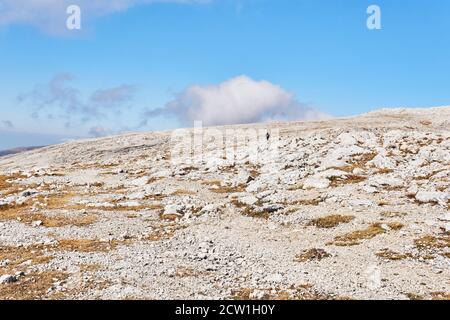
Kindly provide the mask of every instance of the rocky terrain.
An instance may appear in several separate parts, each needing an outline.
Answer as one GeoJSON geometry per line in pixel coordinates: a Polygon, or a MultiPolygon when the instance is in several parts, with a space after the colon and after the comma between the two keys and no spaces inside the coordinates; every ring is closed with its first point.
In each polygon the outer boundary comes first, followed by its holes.
{"type": "Polygon", "coordinates": [[[245,137],[223,147],[205,138],[200,153],[193,152],[192,162],[173,161],[175,146],[172,132],[141,133],[70,142],[0,158],[0,299],[450,299],[450,108],[381,110],[356,117],[315,122],[291,122],[214,128],[215,132],[235,130],[237,136],[246,130],[262,133],[261,144],[249,144],[245,137]],[[258,160],[245,153],[250,148],[258,153],[258,160]],[[235,158],[226,157],[227,151],[234,150],[235,158]]]}

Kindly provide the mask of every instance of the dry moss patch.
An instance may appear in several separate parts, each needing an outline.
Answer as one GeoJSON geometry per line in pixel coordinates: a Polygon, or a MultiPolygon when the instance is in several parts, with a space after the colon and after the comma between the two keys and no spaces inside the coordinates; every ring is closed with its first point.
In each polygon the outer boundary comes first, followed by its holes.
{"type": "Polygon", "coordinates": [[[347,215],[346,216],[342,215],[330,215],[328,216],[327,216],[311,220],[308,225],[317,226],[315,227],[322,228],[333,228],[341,224],[351,222],[356,217],[347,215]]]}
{"type": "Polygon", "coordinates": [[[299,254],[295,257],[294,261],[299,262],[305,262],[309,261],[318,260],[319,261],[323,259],[331,256],[329,253],[322,249],[318,249],[314,248],[312,249],[304,250],[303,252],[299,254]]]}

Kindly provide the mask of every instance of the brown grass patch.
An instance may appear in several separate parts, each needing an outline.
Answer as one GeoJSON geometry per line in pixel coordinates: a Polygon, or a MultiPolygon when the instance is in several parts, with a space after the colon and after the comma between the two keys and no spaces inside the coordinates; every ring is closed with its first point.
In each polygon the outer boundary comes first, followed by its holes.
{"type": "Polygon", "coordinates": [[[326,300],[330,299],[330,296],[318,293],[311,285],[307,284],[305,285],[293,286],[287,289],[275,288],[261,289],[243,288],[236,290],[232,290],[232,294],[231,299],[238,300],[256,300],[251,297],[254,291],[262,291],[263,295],[262,300],[279,300],[283,301],[290,300],[326,300]]]}
{"type": "Polygon", "coordinates": [[[382,212],[380,215],[387,218],[402,217],[406,216],[408,214],[401,212],[382,212]]]}
{"type": "Polygon", "coordinates": [[[308,225],[317,226],[315,227],[322,228],[332,228],[336,227],[341,224],[351,222],[355,218],[354,216],[334,215],[330,215],[328,216],[319,218],[311,220],[308,225]]]}
{"type": "Polygon", "coordinates": [[[152,232],[148,235],[147,240],[152,241],[159,241],[171,239],[175,234],[177,231],[186,228],[186,226],[184,226],[177,224],[171,224],[167,225],[162,225],[158,226],[152,230],[152,232]]]}
{"type": "Polygon", "coordinates": [[[320,204],[324,200],[321,198],[313,198],[311,199],[300,199],[293,201],[295,202],[290,203],[291,205],[308,206],[316,206],[320,204]]]}
{"type": "Polygon", "coordinates": [[[354,231],[340,236],[335,237],[335,240],[334,244],[340,246],[349,246],[358,245],[364,240],[373,238],[378,235],[382,234],[386,232],[386,230],[382,228],[380,223],[374,223],[365,229],[361,230],[354,231]]]}
{"type": "MultiPolygon", "coordinates": [[[[376,236],[388,232],[382,227],[383,223],[374,223],[365,229],[352,232],[339,236],[335,237],[335,241],[333,244],[340,246],[347,246],[358,245],[364,240],[370,239],[376,236]]],[[[396,222],[385,223],[390,229],[395,231],[399,230],[403,228],[403,224],[396,222]]]]}
{"type": "Polygon", "coordinates": [[[23,179],[27,177],[20,173],[14,173],[16,174],[4,175],[0,175],[0,191],[4,191],[14,186],[18,182],[15,180],[23,179]]]}
{"type": "Polygon", "coordinates": [[[39,214],[34,214],[28,215],[26,217],[27,222],[31,223],[31,222],[39,220],[42,221],[42,226],[51,228],[58,227],[71,226],[84,227],[92,224],[98,221],[98,216],[94,214],[90,214],[78,216],[72,216],[72,217],[65,215],[54,215],[50,216],[39,214]]]}
{"type": "MultiPolygon", "coordinates": [[[[232,199],[231,202],[236,208],[240,209],[242,214],[245,216],[255,218],[260,218],[267,219],[270,217],[270,213],[266,211],[262,210],[261,211],[253,209],[252,206],[245,204],[241,202],[236,199],[232,199]]],[[[258,202],[254,205],[257,206],[261,204],[258,202]]]]}
{"type": "Polygon", "coordinates": [[[433,249],[440,249],[449,248],[450,246],[450,236],[448,235],[436,236],[428,235],[421,238],[414,240],[414,243],[416,247],[420,250],[433,249]]]}
{"type": "Polygon", "coordinates": [[[239,184],[241,185],[233,186],[221,186],[221,185],[216,188],[211,188],[210,191],[214,193],[220,194],[224,194],[237,193],[245,192],[245,187],[247,187],[243,184],[239,184]]]}
{"type": "Polygon", "coordinates": [[[421,295],[413,293],[406,293],[406,297],[407,296],[409,300],[424,300],[424,297],[421,295]]]}
{"type": "Polygon", "coordinates": [[[344,171],[349,173],[353,172],[354,169],[359,168],[364,168],[368,162],[372,160],[376,157],[377,153],[369,153],[367,154],[360,154],[355,156],[359,159],[357,159],[349,164],[349,165],[338,167],[334,167],[334,169],[344,171]]]}
{"type": "Polygon", "coordinates": [[[176,191],[171,194],[171,196],[182,195],[192,195],[196,194],[196,192],[189,190],[181,189],[177,189],[176,191]]]}
{"type": "Polygon", "coordinates": [[[385,248],[386,249],[382,249],[380,252],[376,253],[377,256],[384,259],[389,260],[397,261],[406,259],[414,257],[409,253],[398,253],[389,249],[385,248]]]}
{"type": "Polygon", "coordinates": [[[433,254],[438,254],[446,258],[450,258],[450,253],[448,250],[450,247],[450,234],[442,234],[437,236],[429,235],[425,236],[421,238],[414,240],[414,243],[416,247],[420,252],[426,256],[423,256],[424,260],[427,257],[431,259],[434,258],[433,254]]]}
{"type": "Polygon", "coordinates": [[[350,174],[343,177],[333,177],[329,180],[331,181],[330,186],[335,187],[342,185],[350,184],[354,184],[359,183],[366,180],[367,178],[362,176],[350,174]]]}
{"type": "Polygon", "coordinates": [[[55,248],[56,250],[65,251],[88,252],[107,252],[115,249],[118,244],[118,241],[105,241],[86,239],[61,239],[63,240],[58,240],[58,244],[55,248]]]}
{"type": "Polygon", "coordinates": [[[13,246],[0,246],[0,261],[9,261],[7,265],[3,267],[0,267],[0,273],[7,273],[18,268],[20,269],[20,265],[25,262],[29,262],[28,266],[31,265],[45,264],[54,258],[45,254],[45,247],[42,245],[34,245],[32,246],[19,246],[21,247],[13,246]]]}
{"type": "Polygon", "coordinates": [[[0,221],[11,220],[16,220],[29,225],[35,221],[42,221],[42,225],[46,227],[61,227],[70,225],[82,227],[90,225],[98,220],[98,216],[93,214],[81,215],[75,215],[71,216],[63,214],[46,215],[39,213],[35,213],[31,212],[31,208],[38,203],[45,204],[45,210],[51,210],[65,208],[76,210],[84,208],[84,206],[76,206],[78,205],[65,206],[72,195],[70,194],[64,194],[52,197],[44,196],[28,199],[24,204],[13,204],[2,206],[0,206],[0,221]]]}
{"type": "Polygon", "coordinates": [[[79,267],[81,272],[93,272],[101,270],[104,267],[100,264],[80,264],[79,267]]]}
{"type": "Polygon", "coordinates": [[[36,272],[20,278],[19,281],[13,283],[2,285],[0,292],[0,300],[32,300],[51,299],[53,293],[48,290],[53,287],[55,282],[63,281],[68,278],[67,273],[56,271],[46,271],[42,272],[36,272]]]}
{"type": "Polygon", "coordinates": [[[444,292],[434,292],[430,294],[432,295],[431,296],[432,300],[446,300],[446,301],[450,300],[450,293],[444,292]]]}
{"type": "Polygon", "coordinates": [[[303,252],[295,256],[295,257],[294,261],[299,262],[305,262],[309,261],[318,260],[319,261],[323,259],[331,256],[329,253],[322,249],[318,249],[314,248],[312,249],[304,250],[303,252]]]}

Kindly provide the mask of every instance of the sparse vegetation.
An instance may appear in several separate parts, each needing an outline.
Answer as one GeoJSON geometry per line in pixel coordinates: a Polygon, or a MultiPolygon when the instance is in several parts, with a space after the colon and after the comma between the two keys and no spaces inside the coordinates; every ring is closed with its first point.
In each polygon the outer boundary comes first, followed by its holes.
{"type": "Polygon", "coordinates": [[[338,226],[338,225],[351,222],[355,217],[350,215],[330,215],[328,216],[327,216],[311,220],[309,223],[309,225],[315,226],[319,228],[333,228],[338,226]]]}
{"type": "Polygon", "coordinates": [[[305,262],[309,261],[318,260],[319,261],[323,259],[331,256],[329,253],[322,249],[318,249],[314,248],[312,249],[304,250],[303,252],[299,254],[295,257],[294,261],[299,262],[305,262]]]}
{"type": "Polygon", "coordinates": [[[391,260],[395,261],[407,259],[413,257],[411,253],[398,253],[389,249],[385,248],[386,249],[382,249],[380,252],[376,253],[377,256],[386,260],[391,260]]]}
{"type": "Polygon", "coordinates": [[[288,289],[280,289],[282,288],[274,289],[269,288],[267,289],[261,289],[243,288],[236,290],[232,290],[232,299],[237,300],[303,300],[325,300],[333,298],[331,297],[320,293],[313,289],[311,285],[307,284],[305,285],[293,286],[288,289]],[[259,291],[257,295],[255,295],[255,291],[259,291]]]}
{"type": "Polygon", "coordinates": [[[349,246],[358,245],[364,240],[373,238],[378,235],[385,233],[387,231],[383,228],[382,228],[380,223],[374,223],[365,229],[361,230],[354,231],[340,236],[335,237],[335,241],[334,244],[338,246],[349,246]]]}
{"type": "Polygon", "coordinates": [[[49,291],[54,285],[57,282],[63,281],[68,278],[68,274],[64,272],[51,270],[51,271],[34,272],[23,277],[16,282],[3,285],[0,291],[0,300],[32,300],[49,299],[53,297],[54,292],[49,291]]]}
{"type": "Polygon", "coordinates": [[[116,241],[102,241],[93,239],[62,239],[58,240],[58,244],[55,248],[56,250],[65,251],[88,252],[107,252],[115,249],[119,242],[116,241]]]}

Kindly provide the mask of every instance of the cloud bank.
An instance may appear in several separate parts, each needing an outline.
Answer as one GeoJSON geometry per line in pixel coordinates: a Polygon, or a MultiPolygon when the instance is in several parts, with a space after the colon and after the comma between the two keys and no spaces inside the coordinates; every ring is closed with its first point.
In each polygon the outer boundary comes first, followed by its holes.
{"type": "Polygon", "coordinates": [[[148,110],[144,113],[147,119],[159,116],[176,117],[182,125],[190,126],[196,120],[202,121],[204,125],[211,126],[216,125],[243,124],[278,120],[282,121],[299,120],[317,120],[329,118],[329,116],[317,110],[311,108],[299,102],[293,94],[276,85],[266,81],[256,81],[246,76],[239,76],[216,85],[202,86],[192,86],[176,95],[175,99],[166,104],[165,107],[153,110],[148,110]]]}
{"type": "Polygon", "coordinates": [[[208,3],[211,0],[0,0],[0,26],[19,25],[27,25],[35,27],[45,32],[53,34],[60,34],[66,32],[66,20],[68,16],[66,10],[69,5],[80,5],[82,16],[83,21],[90,20],[106,15],[127,10],[132,7],[139,5],[158,3],[169,3],[192,4],[208,3]]]}

